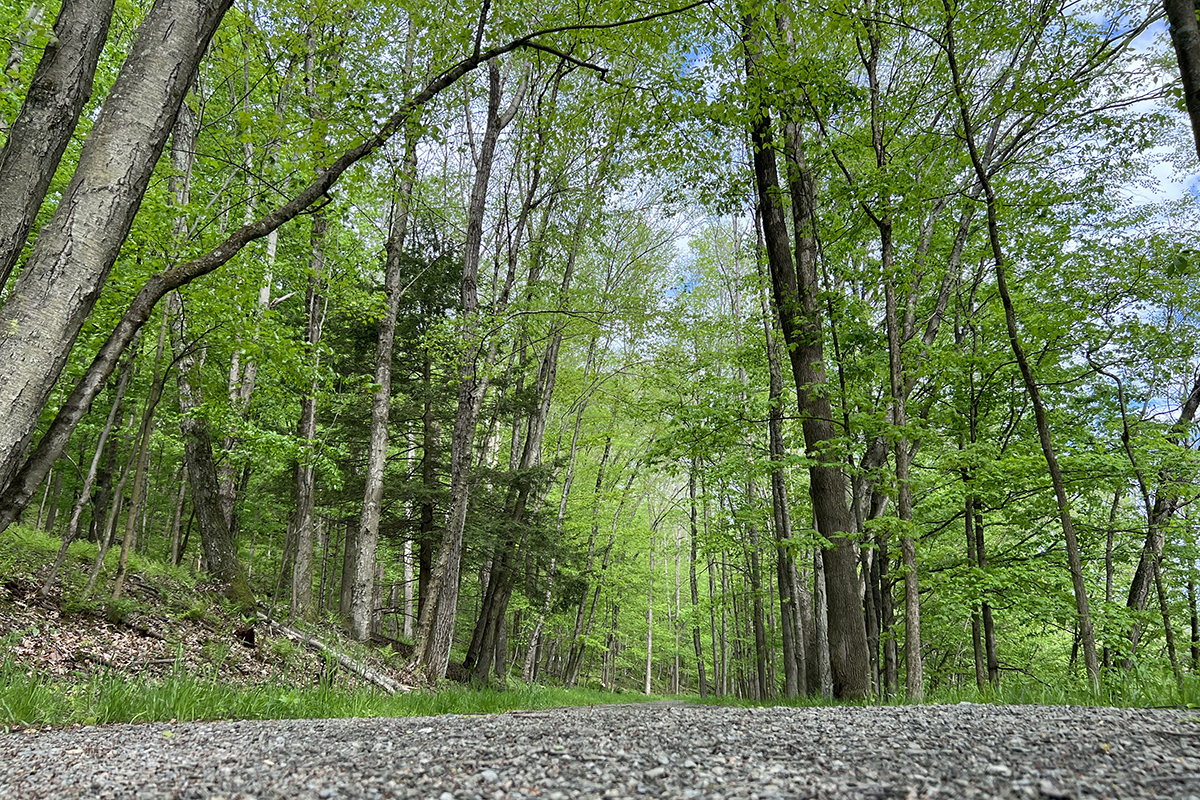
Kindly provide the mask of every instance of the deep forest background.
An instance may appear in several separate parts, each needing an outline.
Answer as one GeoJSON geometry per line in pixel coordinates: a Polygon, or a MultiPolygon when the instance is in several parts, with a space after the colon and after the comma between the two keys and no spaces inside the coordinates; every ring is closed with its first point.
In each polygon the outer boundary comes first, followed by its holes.
{"type": "MultiPolygon", "coordinates": [[[[333,618],[364,642],[374,632],[413,645],[410,673],[434,681],[452,671],[502,683],[509,679],[766,699],[779,695],[904,696],[969,685],[1126,687],[1143,680],[1195,687],[1199,665],[1196,412],[1200,402],[1200,267],[1196,239],[1196,143],[1186,110],[1198,90],[1186,53],[1200,46],[1194,9],[1159,9],[1087,2],[593,3],[155,2],[1,3],[0,154],[0,525],[24,524],[121,551],[115,574],[95,566],[86,593],[118,601],[130,551],[205,571],[249,615],[257,606],[298,621],[333,618]]],[[[50,593],[64,570],[63,557],[39,576],[50,593]]]]}

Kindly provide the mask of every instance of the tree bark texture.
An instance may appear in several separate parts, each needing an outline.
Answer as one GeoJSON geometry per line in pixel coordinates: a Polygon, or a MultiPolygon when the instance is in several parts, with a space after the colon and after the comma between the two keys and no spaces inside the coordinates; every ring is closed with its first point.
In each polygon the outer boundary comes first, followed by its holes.
{"type": "Polygon", "coordinates": [[[386,310],[380,324],[377,342],[375,382],[378,387],[372,397],[372,410],[364,498],[357,539],[355,582],[351,611],[352,632],[357,640],[366,641],[369,637],[369,620],[365,600],[371,593],[366,576],[373,576],[373,566],[376,555],[388,437],[388,425],[391,397],[391,371],[396,325],[400,302],[405,292],[404,249],[407,236],[410,203],[417,165],[416,149],[418,134],[411,130],[406,136],[400,181],[396,191],[394,208],[385,249],[385,282],[386,310]]]}
{"type": "Polygon", "coordinates": [[[1093,628],[1082,565],[1082,560],[1064,481],[1050,433],[1041,392],[1021,342],[1015,308],[1008,288],[1004,254],[1000,240],[995,196],[991,180],[975,142],[974,130],[956,58],[953,16],[948,0],[942,0],[946,13],[946,51],[964,135],[978,182],[983,189],[987,210],[989,240],[994,260],[994,271],[1003,307],[1010,346],[1018,363],[1024,384],[1032,404],[1040,441],[1055,494],[1062,529],[1065,541],[1088,679],[1094,688],[1099,688],[1101,678],[1093,628]]]}
{"type": "Polygon", "coordinates": [[[0,154],[0,290],[4,287],[20,255],[59,163],[74,132],[81,112],[91,95],[94,76],[100,54],[105,44],[114,6],[113,0],[65,0],[54,25],[54,35],[46,46],[20,109],[0,154]]]}
{"type": "MultiPolygon", "coordinates": [[[[819,533],[829,542],[823,553],[827,592],[830,659],[834,695],[843,699],[865,697],[870,690],[869,661],[865,626],[858,589],[857,551],[847,536],[852,529],[844,476],[823,451],[836,438],[831,405],[825,391],[824,355],[815,248],[812,182],[795,152],[790,177],[799,270],[793,261],[789,246],[790,236],[784,219],[770,118],[766,109],[757,109],[751,130],[756,185],[773,291],[774,305],[789,352],[807,452],[810,459],[810,492],[819,533]]],[[[751,81],[761,81],[756,60],[757,45],[747,36],[747,73],[751,81]]]]}
{"type": "MultiPolygon", "coordinates": [[[[70,435],[115,367],[120,356],[162,296],[220,268],[254,240],[267,236],[321,199],[348,168],[375,151],[408,122],[416,110],[473,70],[517,49],[535,47],[538,38],[562,29],[551,28],[519,36],[493,48],[477,49],[428,81],[369,136],[342,153],[312,182],[285,204],[235,231],[209,253],[150,277],[140,290],[78,384],[64,402],[49,431],[40,439],[37,451],[26,461],[19,476],[13,477],[45,401],[66,360],[67,353],[87,311],[64,323],[57,308],[39,314],[48,290],[57,290],[55,252],[65,262],[61,247],[29,260],[21,277],[24,281],[31,265],[40,264],[41,294],[16,303],[16,292],[0,312],[0,322],[14,335],[0,337],[0,379],[6,387],[0,391],[0,404],[11,424],[0,432],[0,531],[24,509],[69,440],[70,435]],[[43,316],[60,321],[49,329],[50,333],[63,327],[62,335],[41,341],[36,322],[28,326],[22,321],[43,316]],[[35,345],[27,347],[23,336],[35,345]]],[[[93,236],[98,229],[105,232],[98,239],[111,243],[112,257],[123,240],[104,224],[73,222],[78,213],[61,211],[67,217],[56,226],[66,231],[46,240],[93,236]]],[[[658,12],[617,24],[628,24],[688,10],[697,3],[667,12],[658,12]]],[[[79,164],[103,162],[109,153],[102,152],[79,164]]],[[[57,298],[74,312],[83,311],[61,297],[57,298]]],[[[87,281],[97,294],[102,280],[87,281]]],[[[84,304],[89,310],[96,297],[89,293],[84,304]]],[[[183,4],[187,0],[162,0],[162,4],[183,4]]],[[[40,287],[29,285],[24,294],[40,287]]],[[[108,149],[121,151],[119,144],[108,149]]]]}
{"type": "Polygon", "coordinates": [[[5,424],[0,427],[0,483],[8,484],[34,432],[40,414],[127,235],[200,59],[232,0],[158,0],[143,20],[133,47],[84,144],[77,167],[52,218],[42,230],[0,316],[0,408],[5,424]]]}
{"type": "Polygon", "coordinates": [[[208,422],[197,414],[202,403],[198,382],[202,362],[193,343],[189,342],[182,304],[177,294],[172,296],[174,318],[172,336],[177,359],[181,426],[185,448],[184,454],[191,491],[193,512],[199,528],[207,571],[218,581],[229,585],[228,596],[244,608],[252,608],[254,600],[221,506],[217,472],[208,422]]]}
{"type": "MultiPolygon", "coordinates": [[[[458,408],[451,440],[451,472],[449,502],[441,545],[418,626],[415,654],[416,663],[429,679],[435,681],[445,676],[457,610],[463,532],[465,527],[474,441],[480,409],[488,383],[488,375],[479,368],[479,349],[482,342],[478,316],[478,279],[486,198],[499,134],[507,122],[500,117],[500,69],[489,61],[489,91],[488,122],[480,152],[468,210],[468,220],[463,255],[463,270],[460,288],[461,335],[463,339],[463,360],[459,370],[458,408]]],[[[509,122],[516,111],[515,107],[504,111],[509,122]]]]}
{"type": "Polygon", "coordinates": [[[1172,43],[1175,50],[1181,74],[1185,103],[1191,123],[1197,154],[1200,155],[1200,28],[1197,21],[1197,12],[1193,0],[1164,0],[1164,8],[1168,21],[1172,43]]]}

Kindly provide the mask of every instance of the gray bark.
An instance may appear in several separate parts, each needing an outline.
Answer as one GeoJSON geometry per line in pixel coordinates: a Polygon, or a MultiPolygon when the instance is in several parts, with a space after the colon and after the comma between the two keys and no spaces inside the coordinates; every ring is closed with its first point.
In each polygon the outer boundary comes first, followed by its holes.
{"type": "Polygon", "coordinates": [[[84,144],[77,167],[52,218],[42,230],[0,316],[0,411],[7,424],[0,426],[0,484],[8,484],[34,432],[40,413],[67,361],[71,349],[118,255],[175,121],[181,102],[212,35],[232,0],[158,0],[143,20],[133,47],[84,144]]]}
{"type": "Polygon", "coordinates": [[[113,0],[65,0],[54,25],[54,35],[46,46],[16,119],[0,152],[0,286],[2,290],[19,258],[62,156],[74,132],[82,109],[90,97],[97,63],[106,40],[114,5],[113,0]]]}
{"type": "Polygon", "coordinates": [[[134,353],[131,353],[120,371],[113,404],[99,437],[89,469],[72,509],[67,529],[63,537],[59,551],[43,583],[40,593],[42,597],[47,597],[56,581],[58,573],[65,562],[68,548],[78,535],[81,517],[85,506],[91,498],[92,489],[108,439],[116,423],[127,387],[133,371],[134,353]]]}
{"type": "MultiPolygon", "coordinates": [[[[63,404],[49,431],[39,440],[38,449],[14,479],[15,470],[50,391],[68,356],[63,350],[68,349],[83,320],[70,321],[59,345],[42,342],[29,349],[31,365],[25,364],[25,341],[0,337],[0,379],[6,383],[6,391],[0,391],[0,407],[8,408],[13,425],[0,431],[0,526],[0,532],[25,508],[92,401],[114,369],[120,356],[162,296],[220,268],[252,241],[269,235],[323,197],[347,169],[379,148],[409,121],[415,111],[474,69],[515,50],[536,46],[537,39],[565,28],[549,28],[524,35],[486,50],[478,48],[433,78],[405,102],[372,134],[340,155],[326,170],[288,202],[250,224],[243,225],[207,254],[152,276],[143,286],[77,386],[63,404]]],[[[598,27],[615,27],[687,11],[699,2],[684,7],[598,27]]],[[[28,331],[38,329],[9,320],[4,330],[15,330],[32,339],[28,331]]],[[[36,311],[42,300],[23,301],[23,318],[36,311]]],[[[93,234],[99,226],[91,225],[80,233],[93,234]]],[[[102,239],[114,240],[114,231],[106,231],[102,239]]],[[[9,306],[0,311],[0,321],[5,321],[9,306]]],[[[90,294],[87,309],[95,300],[90,294]]]]}
{"type": "Polygon", "coordinates": [[[515,107],[505,111],[506,121],[500,115],[500,74],[495,62],[489,62],[489,94],[488,123],[481,149],[469,206],[460,295],[460,305],[464,359],[459,370],[458,408],[451,440],[451,458],[450,503],[439,553],[419,622],[414,657],[419,668],[434,682],[444,676],[447,667],[457,609],[462,543],[468,505],[473,446],[480,408],[488,385],[488,376],[479,369],[477,351],[482,338],[478,317],[478,283],[485,205],[495,151],[500,132],[515,113],[515,107]]]}
{"type": "Polygon", "coordinates": [[[1175,50],[1181,74],[1185,103],[1191,123],[1197,154],[1200,155],[1200,26],[1197,21],[1197,12],[1193,0],[1164,0],[1164,7],[1168,20],[1172,43],[1175,50]]]}
{"type": "MultiPolygon", "coordinates": [[[[391,398],[391,368],[397,316],[400,302],[405,293],[404,278],[404,248],[407,235],[410,202],[417,166],[416,149],[418,134],[410,130],[406,138],[402,170],[385,252],[385,292],[387,304],[385,314],[380,324],[377,342],[375,382],[378,387],[373,394],[368,459],[363,506],[359,522],[351,613],[352,630],[356,639],[366,641],[370,637],[368,609],[365,600],[371,596],[370,580],[374,573],[387,447],[389,414],[391,398]]],[[[406,615],[406,635],[411,635],[411,622],[406,615]]],[[[411,570],[410,562],[406,561],[406,568],[411,570]]]]}

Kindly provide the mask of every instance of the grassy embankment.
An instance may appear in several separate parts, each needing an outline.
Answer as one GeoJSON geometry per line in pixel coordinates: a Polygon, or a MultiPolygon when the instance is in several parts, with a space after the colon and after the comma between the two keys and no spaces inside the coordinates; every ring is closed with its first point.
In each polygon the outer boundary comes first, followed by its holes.
{"type": "MultiPolygon", "coordinates": [[[[39,576],[57,551],[59,540],[28,528],[14,527],[0,536],[0,728],[129,722],[463,714],[652,700],[660,697],[510,682],[507,688],[448,686],[389,695],[352,677],[328,658],[306,651],[290,639],[261,632],[253,650],[230,644],[241,620],[189,571],[135,556],[131,562],[130,593],[117,604],[82,597],[86,570],[96,556],[96,546],[82,541],[72,545],[63,586],[44,601],[36,596],[39,576]],[[158,649],[146,651],[142,641],[158,649]]],[[[1082,686],[1053,687],[1030,680],[1006,679],[1000,691],[977,692],[974,685],[931,693],[926,702],[1037,703],[1136,706],[1200,706],[1200,681],[1189,675],[1182,692],[1168,676],[1143,674],[1137,670],[1114,673],[1099,695],[1082,686]]],[[[309,630],[334,647],[381,670],[398,669],[402,659],[389,648],[364,648],[341,637],[333,624],[309,630]]],[[[788,705],[821,705],[821,699],[803,698],[788,705]]],[[[708,701],[744,705],[762,704],[722,698],[708,701]]],[[[93,598],[107,598],[103,580],[93,598]]],[[[115,551],[105,569],[110,576],[115,568],[115,551]]]]}

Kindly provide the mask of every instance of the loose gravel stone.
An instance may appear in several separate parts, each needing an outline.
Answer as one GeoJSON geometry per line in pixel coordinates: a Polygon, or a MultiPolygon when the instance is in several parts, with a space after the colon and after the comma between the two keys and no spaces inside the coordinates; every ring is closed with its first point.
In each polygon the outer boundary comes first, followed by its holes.
{"type": "Polygon", "coordinates": [[[429,798],[460,800],[519,798],[850,798],[866,800],[938,798],[1200,799],[1200,716],[1185,711],[985,705],[744,709],[674,704],[642,704],[477,716],[124,725],[0,735],[0,800],[88,798],[154,800],[216,800],[429,798]]]}

